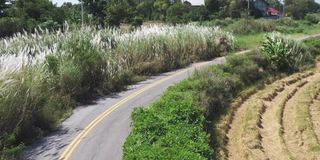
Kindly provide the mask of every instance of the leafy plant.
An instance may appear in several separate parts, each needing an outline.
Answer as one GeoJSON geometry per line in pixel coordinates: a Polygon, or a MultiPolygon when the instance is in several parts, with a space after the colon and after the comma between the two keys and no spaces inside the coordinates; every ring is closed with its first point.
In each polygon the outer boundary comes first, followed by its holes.
{"type": "Polygon", "coordinates": [[[265,39],[262,43],[262,47],[261,50],[264,55],[265,55],[272,65],[276,66],[279,70],[292,72],[293,71],[297,70],[302,66],[311,62],[313,57],[311,53],[306,49],[298,42],[285,38],[279,34],[277,33],[274,33],[266,35],[265,39]]]}

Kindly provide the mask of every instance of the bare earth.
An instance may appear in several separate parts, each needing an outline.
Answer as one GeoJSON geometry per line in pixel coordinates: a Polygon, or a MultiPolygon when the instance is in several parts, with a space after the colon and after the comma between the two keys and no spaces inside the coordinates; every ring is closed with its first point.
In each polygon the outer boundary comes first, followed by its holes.
{"type": "Polygon", "coordinates": [[[226,151],[226,155],[220,159],[241,160],[287,160],[291,159],[302,160],[320,160],[320,141],[319,143],[320,134],[320,72],[319,74],[320,66],[314,70],[302,73],[295,74],[277,81],[258,90],[240,105],[232,116],[232,121],[230,121],[230,129],[225,133],[227,138],[226,151]]]}

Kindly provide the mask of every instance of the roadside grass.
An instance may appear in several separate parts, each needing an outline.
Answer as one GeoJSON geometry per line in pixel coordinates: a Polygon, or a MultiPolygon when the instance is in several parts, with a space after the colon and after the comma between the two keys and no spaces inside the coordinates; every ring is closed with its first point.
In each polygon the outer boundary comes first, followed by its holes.
{"type": "Polygon", "coordinates": [[[266,33],[260,33],[256,34],[242,35],[236,35],[237,43],[238,47],[241,49],[257,49],[259,46],[261,42],[262,41],[265,34],[266,33]]]}
{"type": "MultiPolygon", "coordinates": [[[[265,33],[256,33],[252,34],[248,34],[246,35],[236,34],[235,36],[237,40],[237,47],[241,49],[254,49],[258,48],[262,41],[264,36],[267,34],[265,33]]],[[[298,33],[282,34],[284,35],[291,39],[293,39],[304,36],[320,33],[320,25],[314,25],[310,26],[305,26],[305,28],[302,33],[298,33]]]]}

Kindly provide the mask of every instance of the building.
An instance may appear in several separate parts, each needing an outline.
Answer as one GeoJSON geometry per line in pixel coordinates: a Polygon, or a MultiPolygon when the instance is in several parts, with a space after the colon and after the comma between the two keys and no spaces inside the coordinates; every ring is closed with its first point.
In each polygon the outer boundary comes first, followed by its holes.
{"type": "Polygon", "coordinates": [[[254,4],[255,9],[261,12],[261,15],[264,17],[268,17],[281,16],[281,12],[277,9],[273,7],[271,7],[269,3],[265,0],[251,0],[254,4]]]}

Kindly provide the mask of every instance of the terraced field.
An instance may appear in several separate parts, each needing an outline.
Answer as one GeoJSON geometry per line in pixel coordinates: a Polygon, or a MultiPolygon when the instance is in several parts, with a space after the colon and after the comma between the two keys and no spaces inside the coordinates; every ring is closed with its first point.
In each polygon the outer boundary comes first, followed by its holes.
{"type": "Polygon", "coordinates": [[[231,110],[218,125],[218,128],[224,128],[219,133],[223,140],[220,145],[220,159],[241,160],[286,160],[290,159],[297,160],[320,160],[320,68],[319,62],[315,70],[298,73],[252,90],[237,99],[234,103],[231,110]]]}

